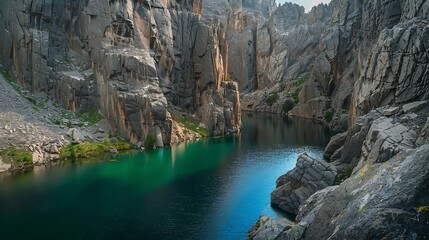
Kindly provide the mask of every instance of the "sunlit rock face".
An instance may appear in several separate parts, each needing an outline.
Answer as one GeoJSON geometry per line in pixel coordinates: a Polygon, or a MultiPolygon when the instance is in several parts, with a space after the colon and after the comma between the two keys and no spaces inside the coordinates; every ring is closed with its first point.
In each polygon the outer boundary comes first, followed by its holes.
{"type": "Polygon", "coordinates": [[[200,118],[205,126],[209,126],[211,134],[222,134],[239,129],[240,119],[239,109],[232,107],[237,105],[238,92],[230,90],[230,84],[223,84],[228,67],[228,47],[225,36],[220,27],[219,21],[205,22],[201,21],[202,7],[202,0],[177,1],[173,0],[133,1],[121,0],[104,1],[100,0],[78,1],[65,0],[55,1],[25,0],[21,1],[1,1],[0,6],[0,46],[0,61],[4,68],[14,75],[23,86],[35,92],[43,92],[54,97],[66,107],[76,111],[84,111],[94,108],[99,108],[120,136],[128,138],[135,142],[143,140],[149,135],[157,136],[157,146],[170,145],[173,121],[169,108],[174,107],[200,118]],[[216,121],[204,115],[209,107],[216,115],[216,121]]]}

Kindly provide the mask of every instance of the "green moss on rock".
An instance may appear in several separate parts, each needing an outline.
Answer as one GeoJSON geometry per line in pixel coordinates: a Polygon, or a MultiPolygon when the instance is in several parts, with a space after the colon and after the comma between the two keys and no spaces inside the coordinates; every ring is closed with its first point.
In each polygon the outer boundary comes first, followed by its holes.
{"type": "Polygon", "coordinates": [[[106,140],[101,143],[91,142],[86,142],[75,145],[71,144],[64,147],[60,150],[60,157],[66,159],[73,159],[91,157],[95,157],[105,153],[109,152],[110,149],[125,150],[131,149],[132,145],[128,142],[123,140],[117,140],[111,139],[113,140],[106,140]]]}
{"type": "Polygon", "coordinates": [[[2,159],[3,162],[12,164],[13,165],[23,165],[32,164],[32,155],[30,151],[28,150],[18,148],[14,147],[10,147],[0,151],[0,155],[2,159]]]}

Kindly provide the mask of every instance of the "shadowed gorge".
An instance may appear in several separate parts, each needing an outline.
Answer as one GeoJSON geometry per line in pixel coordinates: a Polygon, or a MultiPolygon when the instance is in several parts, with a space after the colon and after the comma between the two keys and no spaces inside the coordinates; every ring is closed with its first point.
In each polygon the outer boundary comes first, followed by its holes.
{"type": "Polygon", "coordinates": [[[102,239],[219,239],[277,240],[360,239],[428,239],[429,233],[429,0],[339,0],[299,1],[308,8],[286,1],[262,0],[1,0],[0,5],[0,228],[7,239],[49,239],[53,238],[102,239]]]}

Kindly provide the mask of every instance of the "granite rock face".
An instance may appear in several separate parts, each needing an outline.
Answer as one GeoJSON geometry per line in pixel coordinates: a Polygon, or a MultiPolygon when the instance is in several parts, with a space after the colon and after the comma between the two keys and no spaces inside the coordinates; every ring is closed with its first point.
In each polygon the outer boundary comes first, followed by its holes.
{"type": "Polygon", "coordinates": [[[203,120],[203,125],[209,125],[215,120],[201,116],[208,106],[217,112],[215,122],[220,122],[210,128],[211,134],[221,134],[231,131],[238,131],[240,124],[240,115],[237,109],[231,106],[239,106],[238,92],[231,89],[230,84],[224,85],[228,66],[228,46],[224,33],[216,21],[208,23],[202,20],[202,0],[188,1],[127,1],[123,0],[107,1],[96,0],[82,1],[72,1],[66,0],[54,1],[24,0],[19,2],[5,1],[0,2],[0,46],[0,57],[2,66],[19,81],[21,85],[34,92],[42,92],[53,97],[65,107],[74,111],[86,111],[97,107],[109,121],[118,134],[135,142],[142,141],[149,135],[158,136],[157,146],[170,145],[173,125],[178,120],[171,116],[170,108],[174,107],[203,120]]]}
{"type": "Polygon", "coordinates": [[[427,88],[427,70],[429,62],[427,58],[428,13],[429,3],[424,0],[388,0],[384,1],[372,0],[368,1],[334,0],[328,5],[320,4],[306,14],[304,8],[295,4],[285,3],[267,11],[270,0],[264,6],[248,3],[258,1],[243,1],[235,0],[219,2],[221,10],[217,11],[212,1],[204,7],[204,11],[212,18],[218,18],[226,30],[226,37],[229,43],[229,78],[238,82],[242,97],[242,106],[243,110],[282,113],[288,113],[289,115],[315,119],[328,123],[339,132],[343,132],[357,121],[358,117],[366,114],[373,109],[387,105],[396,106],[411,102],[429,99],[427,88]],[[279,95],[274,102],[267,100],[273,94],[279,95]]]}
{"type": "MultiPolygon", "coordinates": [[[[265,217],[263,222],[270,222],[270,226],[285,226],[275,231],[268,231],[259,220],[248,236],[250,240],[259,235],[263,239],[424,239],[429,233],[428,222],[429,190],[429,145],[427,145],[427,136],[429,109],[426,101],[410,102],[398,107],[387,106],[375,109],[363,116],[359,117],[355,124],[349,130],[334,137],[327,149],[331,154],[334,149],[341,149],[338,157],[325,153],[339,173],[344,173],[347,168],[352,169],[349,177],[339,185],[324,188],[307,197],[305,202],[301,203],[294,223],[284,224],[282,219],[272,219],[265,217]],[[265,233],[271,233],[268,237],[265,233]]],[[[282,177],[281,183],[286,185],[294,183],[293,179],[282,177]]],[[[300,170],[298,165],[292,172],[300,170]]]]}
{"type": "Polygon", "coordinates": [[[296,167],[285,175],[281,176],[277,181],[275,190],[271,194],[271,204],[289,213],[298,214],[299,206],[303,203],[313,194],[318,191],[334,184],[334,182],[336,175],[336,170],[326,163],[321,160],[315,159],[304,153],[299,156],[297,162],[296,167]]]}

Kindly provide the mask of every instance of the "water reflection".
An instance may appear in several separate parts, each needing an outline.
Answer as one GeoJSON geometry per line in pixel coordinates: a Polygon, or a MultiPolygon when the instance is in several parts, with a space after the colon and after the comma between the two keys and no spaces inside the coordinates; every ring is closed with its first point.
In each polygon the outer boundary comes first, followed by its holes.
{"type": "Polygon", "coordinates": [[[108,155],[96,161],[64,163],[9,177],[3,177],[0,181],[0,225],[5,239],[40,239],[63,238],[92,239],[96,238],[123,239],[240,239],[244,237],[248,229],[262,213],[274,216],[279,214],[270,207],[269,198],[277,177],[291,169],[295,164],[297,155],[301,152],[306,151],[315,156],[321,156],[321,150],[328,140],[323,127],[306,120],[289,119],[276,115],[254,114],[244,114],[242,135],[223,139],[213,139],[181,144],[167,148],[141,152],[135,151],[113,157],[108,155]]]}

